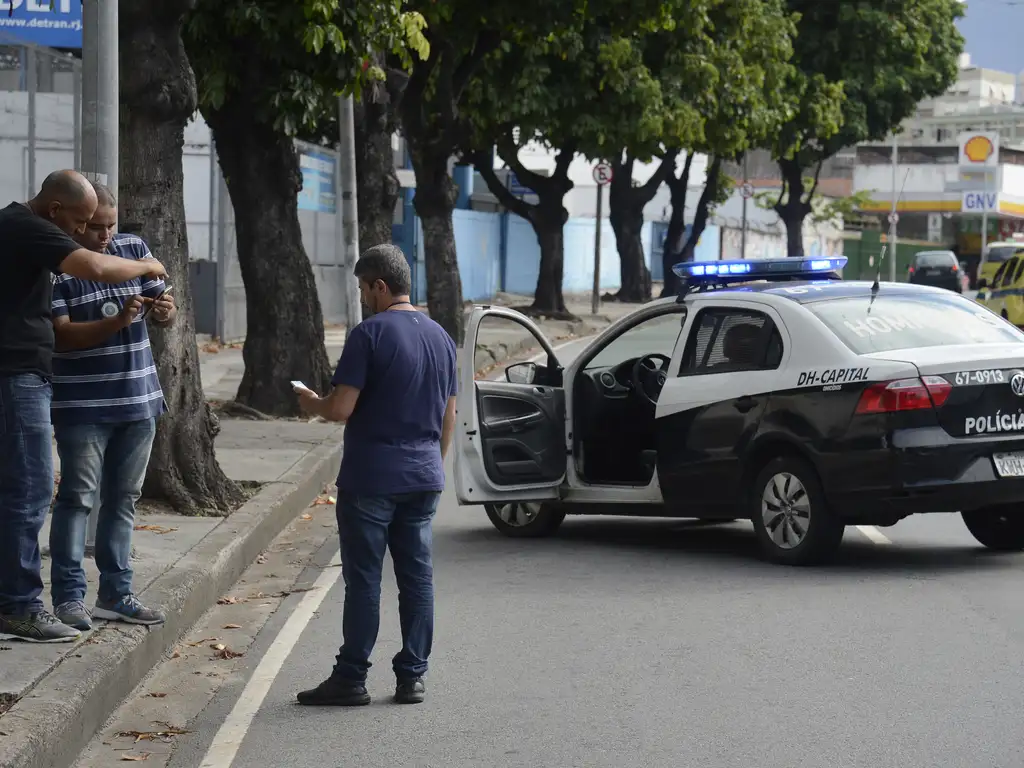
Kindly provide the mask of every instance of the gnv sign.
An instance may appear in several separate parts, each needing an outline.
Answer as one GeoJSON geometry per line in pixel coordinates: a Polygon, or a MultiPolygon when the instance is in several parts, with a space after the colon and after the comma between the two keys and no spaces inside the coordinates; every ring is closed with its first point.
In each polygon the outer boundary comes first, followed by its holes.
{"type": "Polygon", "coordinates": [[[964,192],[962,198],[962,212],[969,213],[996,212],[998,208],[999,195],[994,192],[964,192]]]}

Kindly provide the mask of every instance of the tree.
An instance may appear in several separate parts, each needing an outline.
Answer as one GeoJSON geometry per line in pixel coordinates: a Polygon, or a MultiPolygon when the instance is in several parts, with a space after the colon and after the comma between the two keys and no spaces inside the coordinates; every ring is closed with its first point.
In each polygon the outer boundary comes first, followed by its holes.
{"type": "Polygon", "coordinates": [[[214,442],[219,425],[203,395],[188,277],[188,252],[183,193],[183,132],[196,107],[196,84],[181,41],[182,20],[194,0],[151,0],[147,3],[121,2],[119,8],[120,102],[120,216],[122,228],[138,231],[168,270],[168,283],[175,285],[179,311],[175,324],[167,329],[153,328],[150,336],[169,412],[160,419],[144,486],[145,495],[166,500],[180,513],[195,514],[212,509],[228,511],[243,500],[241,491],[222,471],[215,457],[214,442]]]}
{"type": "Polygon", "coordinates": [[[824,161],[840,150],[862,142],[882,140],[914,112],[921,99],[942,94],[955,80],[964,41],[954,22],[964,14],[960,0],[858,0],[854,2],[819,2],[815,0],[786,0],[790,9],[800,15],[793,59],[802,98],[791,119],[787,121],[769,145],[778,159],[783,185],[773,207],[786,225],[789,255],[803,256],[803,221],[813,210],[812,202],[824,161]],[[838,114],[823,114],[821,107],[837,90],[843,97],[838,114]]]}
{"type": "Polygon", "coordinates": [[[200,82],[200,109],[212,131],[235,213],[239,263],[246,289],[247,335],[243,351],[245,371],[236,400],[263,412],[284,416],[298,414],[298,406],[288,381],[298,379],[324,391],[329,385],[331,372],[324,345],[323,317],[311,264],[304,250],[296,203],[302,180],[293,138],[302,130],[314,129],[326,110],[338,111],[337,95],[384,75],[369,63],[375,51],[394,51],[407,65],[409,44],[426,56],[421,17],[402,10],[401,0],[371,0],[352,4],[334,0],[269,0],[257,4],[243,0],[199,0],[187,26],[186,44],[200,82]]]}

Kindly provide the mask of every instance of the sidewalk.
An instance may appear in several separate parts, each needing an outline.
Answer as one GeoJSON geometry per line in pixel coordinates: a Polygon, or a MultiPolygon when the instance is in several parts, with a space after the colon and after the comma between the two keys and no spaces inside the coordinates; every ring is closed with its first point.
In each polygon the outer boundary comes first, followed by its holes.
{"type": "MultiPolygon", "coordinates": [[[[131,691],[288,524],[320,494],[332,492],[344,429],[336,425],[289,420],[255,421],[222,417],[216,444],[217,459],[229,477],[246,485],[253,496],[228,517],[183,517],[145,501],[140,504],[134,539],[135,587],[144,602],[166,608],[168,620],[164,626],[149,628],[99,622],[75,644],[38,645],[12,641],[0,641],[0,765],[4,768],[58,768],[69,763],[131,691]]],[[[234,398],[243,370],[241,345],[218,347],[200,339],[201,379],[208,399],[227,400],[234,398]]],[[[567,297],[570,311],[581,318],[575,322],[540,320],[536,323],[551,344],[596,333],[636,307],[604,302],[599,316],[590,315],[589,298],[567,297]]],[[[536,339],[518,324],[502,322],[483,327],[475,356],[478,366],[492,366],[536,349],[536,339]]],[[[344,328],[333,327],[325,334],[329,356],[336,361],[344,343],[344,328]]],[[[87,563],[88,605],[95,600],[98,574],[91,560],[87,563]]],[[[529,303],[529,297],[502,295],[492,303],[519,307],[529,303]]],[[[43,597],[49,607],[49,558],[45,558],[42,567],[47,584],[43,597]]],[[[44,547],[48,543],[49,519],[39,540],[44,547]]]]}

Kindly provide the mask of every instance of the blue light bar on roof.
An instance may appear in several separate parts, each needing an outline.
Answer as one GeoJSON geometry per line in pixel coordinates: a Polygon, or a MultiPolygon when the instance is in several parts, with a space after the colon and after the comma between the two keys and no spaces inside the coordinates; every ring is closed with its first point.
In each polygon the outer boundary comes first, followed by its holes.
{"type": "Polygon", "coordinates": [[[671,270],[680,278],[690,283],[703,282],[717,283],[804,277],[810,279],[842,269],[847,263],[848,259],[844,256],[821,258],[794,258],[701,262],[685,262],[674,265],[671,270]]]}

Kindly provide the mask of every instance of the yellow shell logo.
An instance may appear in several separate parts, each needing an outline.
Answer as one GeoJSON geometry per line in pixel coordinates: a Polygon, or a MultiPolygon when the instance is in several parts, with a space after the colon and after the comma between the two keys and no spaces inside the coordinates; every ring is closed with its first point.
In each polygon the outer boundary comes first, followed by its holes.
{"type": "Polygon", "coordinates": [[[981,163],[986,161],[994,152],[994,147],[992,141],[988,138],[984,136],[975,136],[968,140],[964,146],[964,155],[972,162],[981,163]]]}

